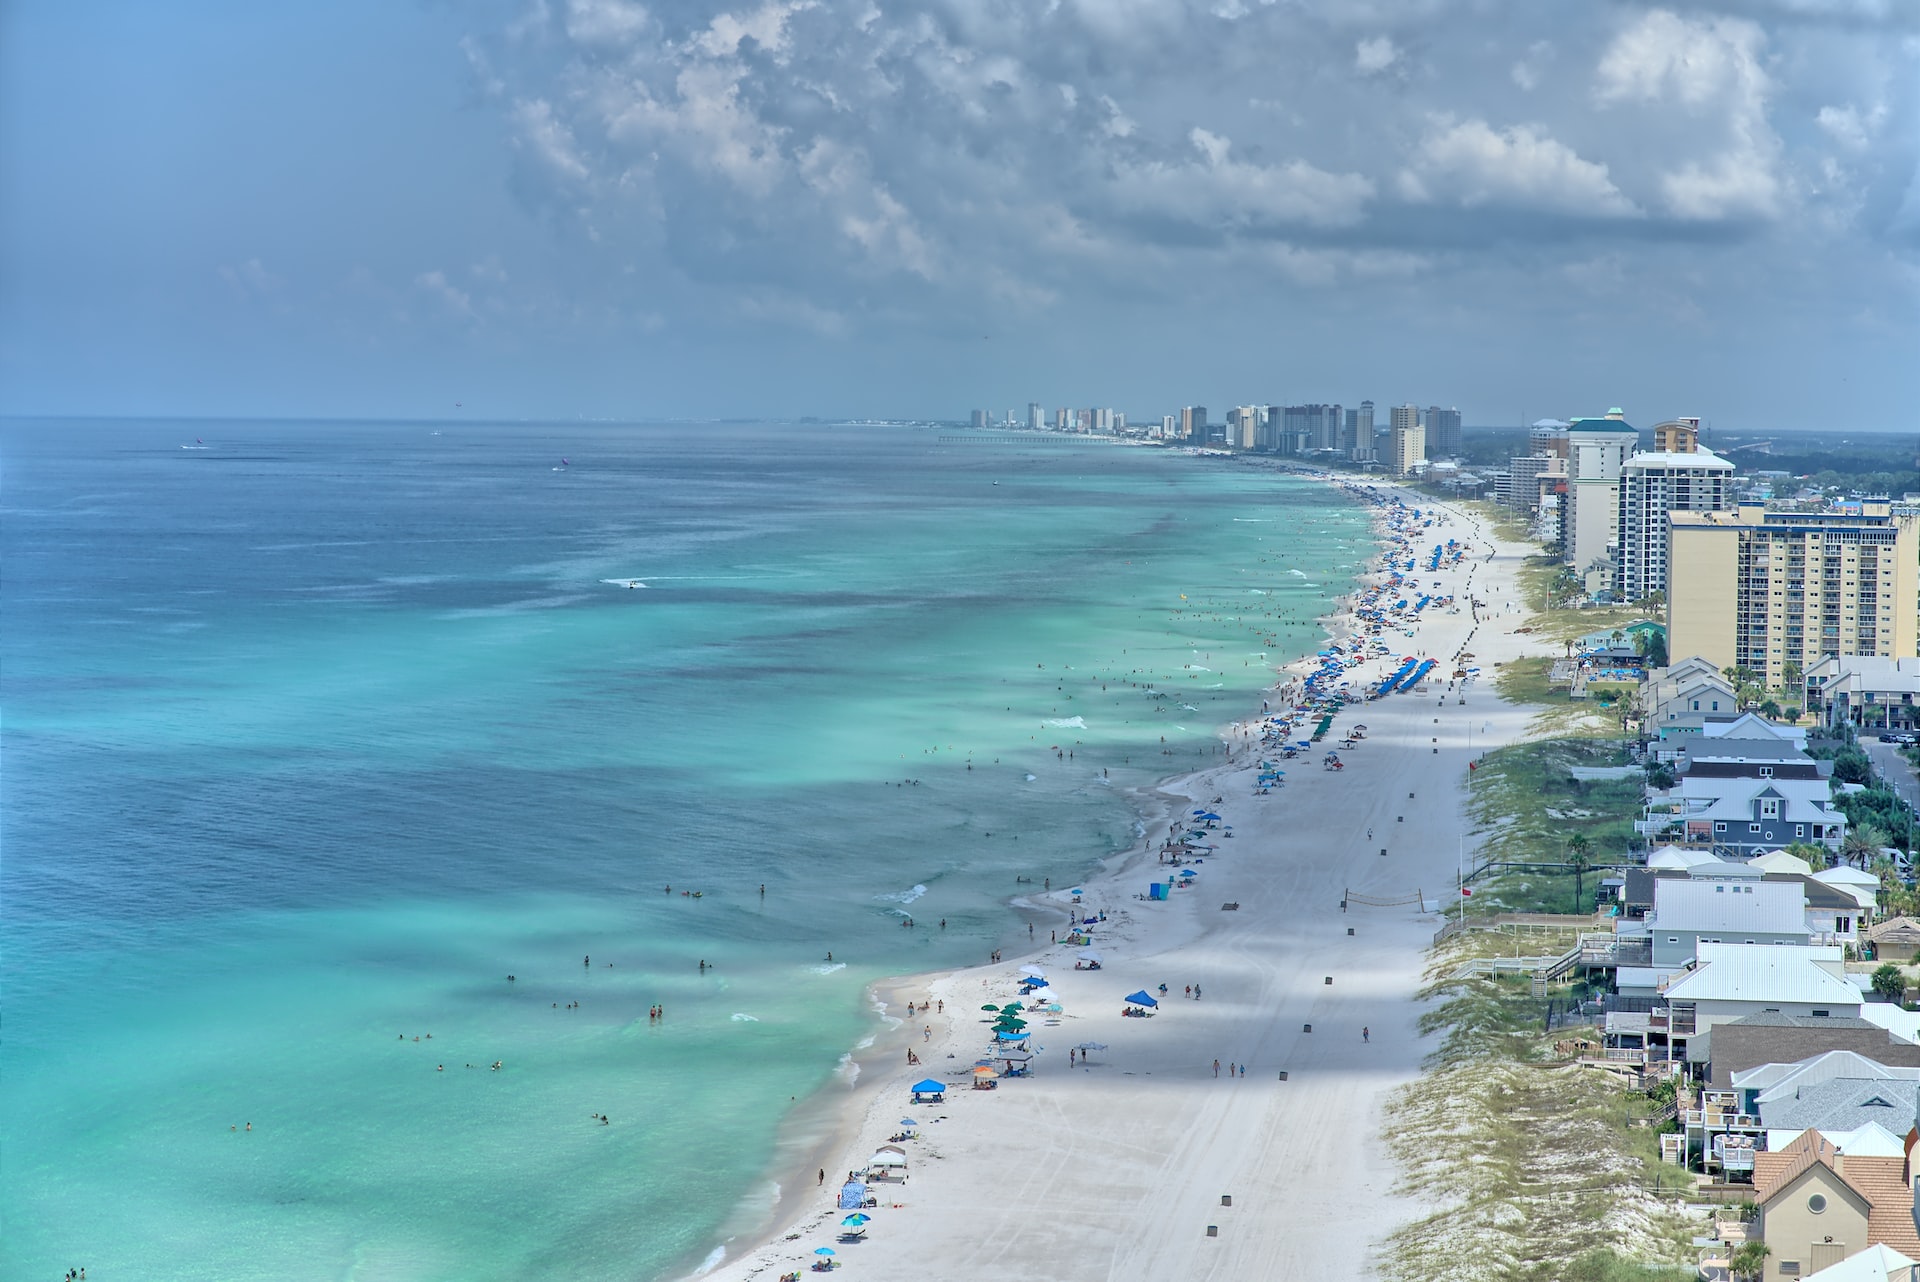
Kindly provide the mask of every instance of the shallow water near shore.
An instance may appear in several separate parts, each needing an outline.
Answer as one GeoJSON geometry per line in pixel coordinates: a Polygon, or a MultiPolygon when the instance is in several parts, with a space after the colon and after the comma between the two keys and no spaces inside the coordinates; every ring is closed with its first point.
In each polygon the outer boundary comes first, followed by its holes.
{"type": "Polygon", "coordinates": [[[922,430],[739,425],[5,424],[5,922],[4,1273],[165,1279],[651,1277],[692,1264],[766,1175],[779,1122],[796,1100],[843,1079],[842,1056],[875,1026],[862,989],[877,976],[974,962],[1027,936],[1004,902],[1025,885],[1070,880],[1135,838],[1128,790],[1209,761],[1218,724],[1255,708],[1276,664],[1318,647],[1317,617],[1373,551],[1364,514],[1321,485],[1156,451],[922,430]]]}

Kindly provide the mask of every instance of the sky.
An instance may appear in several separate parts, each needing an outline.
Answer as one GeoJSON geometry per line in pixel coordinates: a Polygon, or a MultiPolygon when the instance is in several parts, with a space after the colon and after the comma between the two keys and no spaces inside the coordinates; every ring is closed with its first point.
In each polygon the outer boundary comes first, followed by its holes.
{"type": "Polygon", "coordinates": [[[1920,9],[1915,0],[1749,0],[1656,4],[1579,0],[658,0],[338,0],[300,5],[181,0],[9,0],[0,6],[0,414],[545,418],[962,417],[971,409],[1104,405],[1155,417],[1187,405],[1370,400],[1459,406],[1469,425],[1624,410],[1636,424],[1694,414],[1727,431],[1837,427],[1910,431],[1920,380],[1920,9]]]}

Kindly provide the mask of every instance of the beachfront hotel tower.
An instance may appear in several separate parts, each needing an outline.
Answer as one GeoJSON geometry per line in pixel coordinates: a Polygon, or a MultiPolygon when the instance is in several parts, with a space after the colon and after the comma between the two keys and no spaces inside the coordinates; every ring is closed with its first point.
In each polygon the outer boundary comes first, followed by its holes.
{"type": "Polygon", "coordinates": [[[1391,407],[1390,413],[1390,429],[1392,474],[1398,477],[1410,476],[1423,467],[1426,461],[1426,432],[1420,421],[1418,406],[1411,404],[1391,407]]]}
{"type": "Polygon", "coordinates": [[[1769,511],[1746,503],[1728,511],[1668,511],[1668,645],[1672,655],[1699,655],[1720,668],[1737,665],[1762,676],[1769,686],[1787,685],[1787,664],[1795,664],[1801,673],[1824,656],[1910,657],[1916,653],[1916,610],[1920,608],[1920,511],[1895,512],[1886,500],[1871,501],[1822,512],[1769,511]]]}
{"type": "MultiPolygon", "coordinates": [[[[1602,418],[1574,418],[1567,428],[1568,467],[1567,502],[1562,525],[1567,564],[1583,579],[1597,566],[1609,563],[1617,534],[1620,480],[1625,461],[1637,448],[1637,432],[1624,419],[1623,411],[1614,407],[1602,418]]],[[[1611,586],[1610,574],[1605,585],[1611,586]]]]}
{"type": "Polygon", "coordinates": [[[1655,450],[1628,456],[1620,473],[1616,538],[1616,589],[1623,601],[1637,601],[1667,589],[1667,513],[1678,510],[1721,511],[1730,506],[1734,464],[1698,446],[1698,419],[1674,419],[1653,428],[1655,450]]]}

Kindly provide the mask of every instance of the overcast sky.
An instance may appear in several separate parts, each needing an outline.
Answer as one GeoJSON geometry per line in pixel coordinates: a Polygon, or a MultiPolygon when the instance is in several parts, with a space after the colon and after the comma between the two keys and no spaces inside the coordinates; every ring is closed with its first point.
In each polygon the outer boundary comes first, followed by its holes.
{"type": "Polygon", "coordinates": [[[1328,400],[1457,404],[1470,424],[1625,410],[1635,423],[1695,413],[1728,430],[1838,426],[1920,430],[1920,0],[1736,0],[1658,5],[1581,0],[825,0],[758,4],[557,0],[337,0],[307,4],[10,0],[0,7],[0,413],[439,416],[962,415],[973,406],[1104,405],[1155,416],[1184,404],[1328,400]]]}

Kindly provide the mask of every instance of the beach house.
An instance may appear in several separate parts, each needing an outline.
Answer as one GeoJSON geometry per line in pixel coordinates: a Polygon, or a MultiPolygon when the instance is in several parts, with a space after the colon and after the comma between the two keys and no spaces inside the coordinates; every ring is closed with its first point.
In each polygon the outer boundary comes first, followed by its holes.
{"type": "Polygon", "coordinates": [[[1754,1174],[1757,1234],[1768,1246],[1763,1282],[1800,1282],[1808,1275],[1837,1264],[1873,1246],[1886,1244],[1910,1258],[1920,1255],[1920,1237],[1913,1220],[1914,1198],[1905,1154],[1878,1151],[1847,1154],[1815,1130],[1809,1130],[1782,1151],[1756,1153],[1754,1174]]]}
{"type": "Polygon", "coordinates": [[[1841,947],[1783,944],[1711,943],[1698,943],[1695,968],[1668,983],[1659,997],[1664,1004],[1666,1029],[1673,1056],[1699,1065],[1711,1059],[1711,1030],[1717,1025],[1764,1012],[1814,1018],[1859,1017],[1865,1003],[1861,990],[1846,978],[1844,953],[1841,947]]]}

